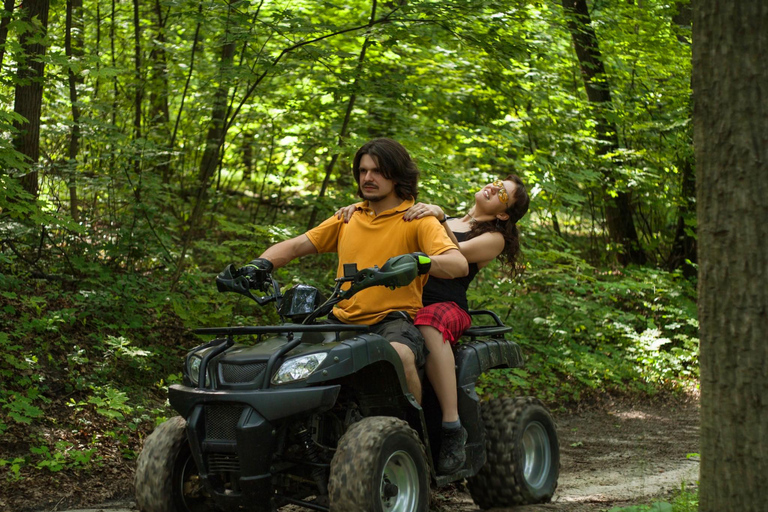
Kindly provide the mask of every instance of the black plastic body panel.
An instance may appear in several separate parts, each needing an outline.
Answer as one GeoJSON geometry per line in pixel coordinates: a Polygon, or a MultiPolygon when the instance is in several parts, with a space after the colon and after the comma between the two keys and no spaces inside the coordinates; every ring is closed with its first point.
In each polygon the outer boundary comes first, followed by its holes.
{"type": "MultiPolygon", "coordinates": [[[[436,455],[439,449],[440,410],[425,380],[424,410],[409,394],[399,356],[389,342],[380,336],[355,329],[340,332],[333,329],[293,329],[296,325],[277,328],[234,331],[213,329],[208,334],[238,334],[244,338],[257,337],[259,342],[253,345],[236,344],[211,360],[212,369],[221,364],[240,365],[266,362],[289,343],[297,346],[273,363],[275,371],[287,359],[318,352],[328,353],[326,357],[308,379],[281,385],[271,385],[271,374],[251,383],[223,384],[214,378],[214,384],[207,389],[173,384],[169,390],[169,402],[188,422],[188,436],[191,442],[193,455],[209,492],[222,510],[260,510],[266,496],[273,495],[273,457],[278,448],[279,432],[293,422],[302,421],[311,415],[332,409],[345,389],[355,395],[363,415],[393,415],[407,420],[422,438],[428,451],[436,455]],[[211,404],[236,405],[242,407],[233,441],[206,440],[205,410],[211,404]],[[211,453],[232,453],[238,456],[241,465],[237,476],[240,492],[217,493],[208,472],[207,456],[211,453]]],[[[430,462],[432,478],[440,485],[476,474],[485,462],[485,438],[475,386],[479,376],[491,368],[522,367],[524,363],[518,344],[499,337],[472,341],[459,345],[456,352],[459,415],[469,435],[467,443],[468,465],[455,475],[437,476],[430,462]]],[[[211,370],[210,377],[218,377],[216,371],[211,370]]]]}

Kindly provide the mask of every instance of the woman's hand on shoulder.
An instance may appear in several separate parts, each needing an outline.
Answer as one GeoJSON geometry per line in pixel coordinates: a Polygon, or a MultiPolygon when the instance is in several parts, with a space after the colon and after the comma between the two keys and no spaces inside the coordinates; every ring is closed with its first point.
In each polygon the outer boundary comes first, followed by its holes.
{"type": "Polygon", "coordinates": [[[348,206],[339,208],[334,215],[337,219],[342,220],[347,224],[357,209],[356,203],[348,206]]]}
{"type": "Polygon", "coordinates": [[[441,207],[437,205],[422,203],[420,202],[415,204],[406,211],[403,217],[405,221],[409,221],[426,217],[433,216],[439,220],[443,220],[445,215],[441,207]]]}

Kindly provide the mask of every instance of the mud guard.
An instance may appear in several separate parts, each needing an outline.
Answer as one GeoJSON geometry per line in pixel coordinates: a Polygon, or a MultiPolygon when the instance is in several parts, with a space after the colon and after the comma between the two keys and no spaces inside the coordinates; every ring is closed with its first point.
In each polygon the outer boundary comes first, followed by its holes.
{"type": "Polygon", "coordinates": [[[490,338],[460,344],[455,356],[457,369],[458,407],[460,419],[468,434],[468,439],[466,445],[467,463],[462,471],[455,475],[436,477],[438,486],[459,478],[474,475],[486,462],[485,445],[485,433],[480,410],[480,399],[475,389],[478,378],[482,373],[495,368],[519,368],[524,366],[524,359],[518,345],[514,342],[501,338],[490,338]]]}

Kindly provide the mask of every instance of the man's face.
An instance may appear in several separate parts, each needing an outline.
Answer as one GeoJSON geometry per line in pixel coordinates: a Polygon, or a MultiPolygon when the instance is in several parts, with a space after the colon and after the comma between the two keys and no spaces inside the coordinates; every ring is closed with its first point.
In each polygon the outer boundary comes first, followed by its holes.
{"type": "Polygon", "coordinates": [[[359,168],[359,185],[362,192],[363,198],[371,202],[377,202],[395,197],[395,184],[392,180],[385,178],[379,170],[377,161],[369,155],[366,154],[361,157],[359,168]]]}

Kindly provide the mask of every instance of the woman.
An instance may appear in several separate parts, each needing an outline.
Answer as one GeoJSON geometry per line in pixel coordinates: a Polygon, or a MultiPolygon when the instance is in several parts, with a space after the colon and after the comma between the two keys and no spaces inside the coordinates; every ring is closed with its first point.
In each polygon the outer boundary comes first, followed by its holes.
{"type": "MultiPolygon", "coordinates": [[[[527,212],[530,200],[521,179],[514,174],[485,186],[476,193],[474,204],[467,214],[460,218],[448,218],[438,205],[417,203],[404,214],[404,220],[408,221],[433,216],[439,220],[469,263],[469,273],[466,277],[454,279],[429,278],[423,292],[423,307],[414,319],[425,340],[428,351],[425,368],[442,410],[442,440],[437,470],[439,474],[449,474],[459,469],[465,462],[464,444],[468,435],[459,420],[454,356],[452,347],[471,324],[466,294],[469,285],[479,270],[498,257],[512,272],[519,247],[518,233],[516,224],[527,212]]],[[[336,211],[336,215],[348,221],[357,208],[353,205],[336,211]]]]}

